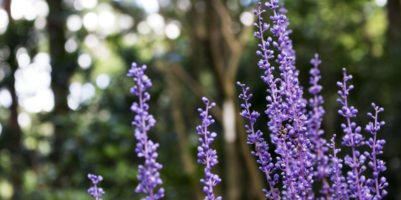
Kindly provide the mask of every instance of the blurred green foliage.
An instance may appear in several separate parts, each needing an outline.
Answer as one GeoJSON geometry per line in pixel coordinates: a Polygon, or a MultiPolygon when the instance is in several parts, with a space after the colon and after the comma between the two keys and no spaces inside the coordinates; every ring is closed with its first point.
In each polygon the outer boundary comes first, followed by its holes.
{"type": "MultiPolygon", "coordinates": [[[[140,199],[135,193],[137,166],[142,161],[135,156],[133,130],[130,124],[133,116],[129,109],[134,98],[128,94],[132,81],[124,76],[131,62],[146,63],[149,67],[148,72],[153,81],[151,109],[157,120],[157,125],[151,132],[150,137],[160,142],[160,161],[165,166],[161,172],[166,190],[166,199],[194,199],[190,183],[199,179],[202,171],[197,167],[195,177],[187,176],[180,157],[181,152],[177,146],[178,138],[172,119],[171,92],[167,86],[166,73],[160,69],[171,63],[179,63],[189,75],[199,82],[209,96],[221,103],[216,83],[208,65],[211,61],[204,41],[193,41],[193,34],[205,34],[205,20],[191,12],[207,13],[204,1],[174,0],[159,0],[159,12],[165,23],[177,22],[181,34],[175,39],[170,39],[163,33],[149,27],[149,15],[137,1],[122,0],[118,1],[101,0],[92,8],[83,8],[75,5],[79,0],[60,0],[61,12],[56,13],[66,40],[57,46],[65,49],[70,39],[76,43],[76,49],[63,52],[73,65],[79,65],[78,56],[84,53],[90,54],[92,63],[87,67],[77,67],[65,81],[70,87],[72,83],[90,83],[94,88],[95,94],[74,108],[69,107],[67,112],[58,112],[58,106],[49,111],[34,113],[28,112],[24,106],[0,105],[0,199],[47,199],[51,200],[66,199],[90,199],[86,192],[90,184],[86,177],[87,173],[100,174],[105,178],[101,185],[106,191],[105,199],[140,199]],[[83,19],[90,11],[98,14],[106,10],[119,18],[131,20],[114,21],[114,24],[134,22],[127,28],[120,28],[105,34],[101,30],[89,31],[85,24],[77,31],[69,30],[66,23],[70,15],[77,15],[83,19]],[[103,90],[97,82],[100,74],[105,74],[110,78],[110,82],[103,90]],[[54,146],[56,134],[64,134],[61,146],[54,146]],[[21,112],[30,119],[28,124],[21,126],[21,112]],[[12,136],[21,131],[20,141],[15,142],[12,136]],[[60,154],[52,155],[54,148],[61,148],[60,154]],[[10,144],[15,145],[21,150],[14,150],[10,144]],[[13,191],[20,194],[13,197],[13,191]],[[17,119],[12,113],[17,112],[17,119]]],[[[335,113],[338,108],[335,82],[341,78],[341,67],[347,67],[355,78],[353,82],[356,87],[351,96],[351,102],[359,108],[358,122],[365,124],[368,120],[364,113],[370,109],[369,105],[373,100],[386,108],[383,117],[387,124],[379,136],[387,140],[384,157],[388,167],[386,174],[390,183],[388,199],[401,199],[401,181],[401,149],[398,143],[401,139],[401,81],[401,52],[394,51],[394,46],[401,47],[400,39],[390,35],[389,10],[369,0],[307,0],[289,1],[285,2],[293,31],[292,37],[297,55],[297,65],[301,72],[301,82],[307,89],[309,61],[315,52],[319,53],[323,62],[322,70],[326,115],[324,122],[327,137],[339,132],[340,117],[335,113]]],[[[25,47],[32,59],[39,51],[50,54],[49,25],[42,27],[38,25],[43,18],[38,17],[32,20],[22,19],[11,21],[5,33],[0,35],[0,90],[9,88],[15,84],[15,73],[19,68],[16,53],[18,48],[25,47]]],[[[248,82],[255,93],[254,104],[259,111],[264,110],[265,87],[258,79],[260,73],[256,65],[256,40],[250,35],[240,61],[238,80],[248,82]]],[[[199,121],[196,110],[200,102],[186,82],[180,82],[182,107],[191,155],[196,156],[196,139],[195,126],[199,121]]],[[[223,0],[240,27],[240,14],[253,8],[256,2],[249,0],[223,0]]],[[[217,141],[219,153],[223,151],[221,137],[217,141]]],[[[258,125],[267,132],[262,120],[258,125]]],[[[57,66],[53,66],[52,78],[56,77],[54,72],[57,66]]],[[[221,134],[221,127],[217,126],[216,130],[221,134]]],[[[107,22],[99,21],[98,27],[107,22]]],[[[62,58],[51,57],[52,61],[62,58]]],[[[71,94],[71,86],[66,92],[71,94]]],[[[246,194],[242,199],[249,199],[246,194]]]]}

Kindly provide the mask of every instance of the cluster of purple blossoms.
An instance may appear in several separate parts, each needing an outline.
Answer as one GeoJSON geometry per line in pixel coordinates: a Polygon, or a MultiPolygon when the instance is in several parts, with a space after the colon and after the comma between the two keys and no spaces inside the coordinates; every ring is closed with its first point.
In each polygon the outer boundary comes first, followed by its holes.
{"type": "Polygon", "coordinates": [[[321,60],[319,60],[319,55],[315,54],[314,58],[309,62],[314,66],[310,70],[310,75],[311,75],[309,83],[311,85],[308,90],[311,95],[313,95],[309,100],[309,105],[311,109],[309,112],[308,132],[308,136],[313,144],[314,145],[313,152],[315,156],[315,160],[314,164],[316,168],[314,176],[320,181],[322,182],[323,186],[320,192],[327,198],[329,197],[329,184],[327,178],[329,174],[329,170],[328,166],[329,158],[326,154],[328,150],[327,143],[326,139],[321,136],[325,133],[321,128],[323,118],[325,111],[322,106],[324,102],[323,97],[319,94],[323,87],[318,83],[321,78],[320,71],[317,67],[321,64],[321,60]]]}
{"type": "Polygon", "coordinates": [[[198,158],[197,163],[205,165],[204,172],[206,176],[199,181],[204,185],[203,190],[206,194],[204,200],[221,200],[223,197],[215,197],[213,190],[214,185],[215,186],[222,181],[221,180],[218,175],[211,172],[212,167],[218,164],[218,158],[216,150],[212,149],[210,146],[214,140],[218,133],[208,131],[208,127],[215,122],[212,117],[208,111],[216,105],[214,102],[210,102],[206,97],[203,97],[202,100],[206,106],[205,110],[199,108],[200,116],[202,119],[202,124],[196,127],[197,132],[199,137],[198,140],[200,144],[197,149],[198,151],[197,156],[198,158]]]}
{"type": "Polygon", "coordinates": [[[244,101],[241,105],[242,110],[240,114],[243,117],[249,119],[249,124],[245,124],[246,133],[248,133],[247,142],[248,144],[253,145],[255,150],[250,153],[257,157],[257,162],[259,165],[259,169],[265,174],[269,187],[269,191],[263,188],[263,192],[266,194],[266,198],[271,199],[278,199],[279,195],[274,187],[274,186],[278,181],[279,177],[278,173],[273,175],[273,173],[276,169],[272,162],[272,158],[270,153],[268,152],[269,148],[267,143],[262,136],[264,134],[259,130],[255,130],[255,125],[257,118],[261,115],[256,111],[251,111],[250,107],[251,107],[250,99],[252,98],[252,94],[247,94],[250,88],[245,86],[245,84],[237,83],[242,89],[242,93],[238,97],[244,101]]]}
{"type": "Polygon", "coordinates": [[[146,69],[146,65],[139,66],[135,63],[133,63],[127,75],[127,76],[132,77],[135,84],[131,89],[130,93],[138,97],[138,102],[134,102],[131,107],[132,112],[136,114],[132,123],[135,128],[134,134],[137,141],[135,151],[138,157],[143,157],[145,161],[144,165],[139,165],[138,168],[139,173],[137,176],[139,183],[135,190],[138,193],[145,193],[147,196],[142,200],[154,200],[164,198],[164,188],[160,187],[156,193],[155,188],[162,184],[159,171],[162,169],[162,165],[156,161],[158,156],[157,149],[159,145],[148,138],[147,132],[154,126],[156,122],[153,116],[148,113],[149,106],[147,103],[150,99],[150,94],[146,91],[152,86],[152,82],[144,72],[146,69]]]}
{"type": "Polygon", "coordinates": [[[369,146],[372,151],[370,152],[364,152],[365,156],[369,158],[368,166],[373,170],[372,178],[368,178],[367,182],[366,182],[372,194],[374,194],[375,198],[380,199],[387,195],[387,191],[384,188],[388,186],[388,183],[385,177],[380,177],[380,173],[386,171],[386,166],[383,160],[377,158],[377,155],[383,154],[383,149],[385,142],[383,139],[379,140],[377,138],[377,133],[380,129],[385,123],[384,121],[378,121],[378,114],[384,111],[384,109],[375,105],[373,102],[372,106],[374,110],[374,114],[368,112],[368,116],[372,118],[374,122],[369,122],[366,126],[365,131],[372,134],[372,137],[367,141],[367,145],[369,146]]]}
{"type": "Polygon", "coordinates": [[[267,108],[265,112],[269,118],[268,126],[271,131],[271,138],[272,142],[276,147],[275,152],[278,156],[275,165],[281,172],[280,174],[283,180],[283,195],[291,199],[306,199],[310,197],[312,193],[312,189],[314,169],[313,162],[315,160],[313,152],[311,151],[313,144],[308,134],[308,114],[306,111],[307,101],[302,97],[303,90],[299,83],[298,77],[299,73],[295,66],[295,52],[293,49],[292,42],[289,36],[292,30],[288,30],[289,21],[285,14],[288,11],[279,8],[279,2],[276,0],[271,0],[263,5],[274,13],[271,17],[272,25],[264,22],[262,14],[267,12],[260,1],[257,8],[254,12],[258,20],[253,24],[258,30],[253,35],[260,40],[259,49],[256,53],[260,58],[258,65],[264,72],[261,78],[268,86],[266,99],[268,103],[267,108]],[[275,69],[274,65],[276,65],[280,72],[279,77],[275,77],[273,73],[275,69]],[[273,37],[264,38],[265,33],[270,31],[273,37]]]}
{"type": "Polygon", "coordinates": [[[337,82],[337,85],[341,88],[338,92],[339,96],[341,97],[336,100],[343,106],[339,109],[338,113],[346,119],[346,123],[341,124],[344,134],[342,141],[343,146],[350,147],[352,151],[352,155],[346,155],[344,159],[344,163],[349,166],[351,170],[347,172],[347,180],[349,187],[349,194],[351,198],[366,199],[363,197],[372,196],[369,194],[369,190],[365,185],[365,178],[361,173],[366,170],[366,166],[363,164],[366,160],[366,156],[360,153],[356,148],[363,145],[364,139],[361,133],[362,128],[354,122],[352,122],[352,118],[356,117],[358,110],[353,106],[349,106],[348,100],[349,92],[355,87],[352,85],[347,85],[347,81],[352,80],[352,75],[347,75],[345,67],[343,69],[344,77],[342,82],[337,82]]]}
{"type": "Polygon", "coordinates": [[[97,176],[92,174],[88,174],[87,177],[92,181],[93,185],[93,186],[88,189],[88,193],[97,200],[103,200],[100,197],[105,194],[104,190],[96,185],[103,180],[102,176],[97,176]]]}
{"type": "Polygon", "coordinates": [[[337,199],[349,199],[347,193],[347,185],[345,181],[345,177],[342,174],[343,160],[341,159],[337,156],[338,154],[341,150],[336,148],[335,143],[336,134],[335,133],[331,139],[331,143],[327,145],[332,149],[332,154],[329,155],[330,161],[330,165],[326,168],[330,169],[330,179],[333,183],[328,191],[332,194],[327,198],[325,199],[331,199],[329,198],[336,200],[337,199]]]}
{"type": "Polygon", "coordinates": [[[323,87],[318,83],[321,78],[318,67],[321,62],[317,53],[311,61],[313,67],[310,71],[310,86],[308,90],[311,96],[307,101],[303,96],[303,88],[299,83],[299,71],[295,65],[295,53],[289,36],[292,31],[288,29],[289,23],[285,9],[281,7],[278,0],[270,0],[265,3],[258,2],[258,9],[254,11],[257,21],[253,24],[258,30],[253,34],[260,42],[256,53],[260,58],[258,65],[263,71],[261,78],[267,85],[267,108],[265,112],[269,120],[267,124],[270,131],[271,143],[275,146],[274,155],[269,153],[267,143],[263,138],[263,133],[259,130],[255,130],[254,125],[259,116],[258,112],[250,110],[250,100],[253,94],[248,94],[250,89],[243,84],[238,83],[242,90],[239,98],[243,101],[241,115],[250,122],[245,127],[248,134],[248,144],[253,144],[255,148],[252,154],[258,158],[259,167],[266,177],[268,189],[262,189],[268,199],[331,199],[335,200],[352,199],[382,199],[388,193],[383,189],[388,186],[386,179],[379,174],[386,170],[385,163],[377,158],[382,152],[385,141],[376,139],[377,132],[384,123],[378,121],[377,114],[384,110],[373,104],[376,114],[367,114],[375,121],[369,123],[365,130],[373,136],[369,140],[365,140],[361,133],[361,127],[351,120],[357,115],[357,108],[348,105],[349,91],[354,87],[346,83],[353,77],[346,74],[345,68],[343,81],[336,84],[340,87],[338,102],[343,105],[338,113],[346,119],[346,123],[341,124],[344,133],[342,145],[351,149],[352,153],[341,159],[338,154],[341,150],[335,148],[335,134],[329,144],[323,136],[324,132],[321,126],[325,111],[321,105],[325,102],[320,94],[323,87]],[[367,178],[364,174],[366,169],[365,162],[369,159],[368,165],[373,171],[372,178],[367,178]],[[265,23],[262,14],[271,11],[270,19],[272,24],[265,23]],[[367,145],[373,151],[361,153],[358,148],[367,145]],[[349,167],[345,177],[342,172],[344,164],[349,167]],[[313,188],[320,187],[319,194],[315,194],[313,188]],[[283,185],[282,190],[278,190],[274,185],[283,185]],[[270,36],[264,36],[270,32],[270,36]],[[332,153],[328,153],[331,148],[332,153]],[[279,73],[275,73],[277,69],[279,73]]]}
{"type": "Polygon", "coordinates": [[[367,140],[361,135],[362,128],[351,120],[356,117],[358,111],[354,106],[350,106],[348,100],[349,92],[355,87],[352,85],[347,85],[347,82],[352,79],[352,75],[347,75],[345,67],[343,70],[344,77],[342,82],[336,82],[340,89],[338,92],[340,98],[337,100],[342,106],[338,113],[346,119],[346,123],[341,124],[344,134],[342,142],[343,145],[351,148],[353,154],[345,156],[344,162],[351,170],[347,172],[348,194],[350,198],[363,199],[383,199],[383,197],[387,195],[387,191],[383,188],[389,186],[385,177],[379,177],[380,173],[387,169],[383,160],[377,159],[377,155],[383,154],[383,145],[385,144],[385,140],[377,140],[377,133],[385,123],[384,121],[378,121],[378,114],[385,109],[379,107],[373,102],[372,106],[375,111],[374,116],[371,112],[367,114],[375,121],[367,123],[365,130],[373,136],[367,140]],[[369,159],[368,166],[373,170],[372,178],[368,178],[363,175],[363,173],[366,169],[365,163],[367,159],[369,159]],[[363,154],[356,148],[367,145],[373,152],[364,152],[363,154]]]}

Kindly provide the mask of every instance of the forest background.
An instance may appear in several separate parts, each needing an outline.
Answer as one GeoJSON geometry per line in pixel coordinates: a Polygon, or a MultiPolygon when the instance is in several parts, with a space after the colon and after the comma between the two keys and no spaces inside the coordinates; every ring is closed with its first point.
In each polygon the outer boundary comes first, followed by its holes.
{"type": "MultiPolygon", "coordinates": [[[[106,191],[105,199],[139,199],[135,193],[137,165],[143,161],[137,158],[134,149],[133,129],[130,125],[133,115],[129,109],[134,97],[128,94],[133,81],[125,76],[132,61],[149,66],[148,74],[154,83],[151,93],[150,111],[156,117],[157,125],[151,132],[151,138],[160,143],[159,160],[164,166],[161,174],[166,192],[166,199],[203,199],[199,181],[203,171],[196,163],[197,137],[195,127],[200,121],[196,108],[202,106],[201,97],[207,96],[218,104],[212,113],[218,122],[214,129],[219,134],[216,144],[221,163],[215,168],[223,180],[217,190],[226,200],[262,199],[263,176],[258,170],[246,142],[242,119],[238,115],[238,89],[235,85],[236,80],[246,81],[252,87],[254,107],[261,113],[265,107],[265,86],[259,78],[261,73],[257,66],[256,41],[253,37],[252,12],[257,3],[253,0],[27,0],[0,0],[0,113],[0,199],[26,200],[47,199],[51,200],[90,199],[86,192],[90,185],[86,173],[101,174],[105,180],[101,185],[106,191]]],[[[309,62],[315,52],[320,53],[325,114],[323,123],[326,138],[331,138],[332,134],[342,135],[339,124],[343,121],[338,114],[336,81],[341,79],[341,68],[346,66],[354,77],[353,83],[356,87],[350,101],[360,109],[357,122],[363,125],[369,121],[365,114],[373,101],[386,108],[383,117],[387,124],[378,136],[387,140],[383,157],[389,167],[385,174],[389,181],[389,196],[385,199],[401,199],[401,13],[401,0],[285,0],[288,13],[302,86],[308,87],[309,62]]],[[[265,118],[257,126],[268,133],[265,118]]]]}

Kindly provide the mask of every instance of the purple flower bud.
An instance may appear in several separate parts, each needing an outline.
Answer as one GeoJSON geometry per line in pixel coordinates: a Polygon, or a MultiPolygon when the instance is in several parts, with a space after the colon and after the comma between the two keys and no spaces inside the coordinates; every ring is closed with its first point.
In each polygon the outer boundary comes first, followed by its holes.
{"type": "Polygon", "coordinates": [[[105,193],[103,189],[99,187],[97,187],[97,184],[103,180],[102,176],[97,176],[92,174],[88,174],[87,176],[92,182],[94,186],[93,186],[88,189],[88,193],[97,200],[103,200],[100,197],[104,195],[105,193]]]}

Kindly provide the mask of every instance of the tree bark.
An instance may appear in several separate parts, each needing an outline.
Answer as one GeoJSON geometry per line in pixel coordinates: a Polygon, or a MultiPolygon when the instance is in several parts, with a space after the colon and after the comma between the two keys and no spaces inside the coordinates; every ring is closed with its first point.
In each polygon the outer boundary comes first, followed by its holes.
{"type": "Polygon", "coordinates": [[[15,25],[12,20],[10,10],[11,0],[3,0],[3,6],[6,11],[9,18],[9,22],[8,29],[3,36],[9,40],[8,46],[10,50],[10,54],[7,61],[10,66],[11,70],[10,76],[6,77],[5,86],[11,94],[12,103],[9,109],[10,111],[9,123],[7,127],[3,131],[4,133],[1,139],[0,145],[1,144],[0,148],[5,148],[9,150],[12,156],[11,163],[11,168],[10,181],[13,187],[14,192],[11,198],[13,200],[18,200],[22,199],[23,193],[23,178],[21,172],[25,168],[25,163],[24,153],[26,152],[22,143],[22,131],[19,125],[18,120],[19,111],[18,108],[19,107],[18,98],[15,87],[15,78],[14,74],[18,68],[15,52],[23,36],[16,34],[16,29],[15,25]],[[19,169],[18,171],[12,169],[19,169]]]}
{"type": "Polygon", "coordinates": [[[224,142],[224,167],[225,191],[226,198],[232,200],[239,200],[242,192],[240,182],[240,178],[238,156],[237,150],[235,146],[236,132],[236,128],[230,123],[226,123],[233,117],[226,114],[232,112],[228,110],[227,104],[232,104],[234,93],[232,85],[231,87],[231,82],[225,75],[225,69],[224,48],[222,42],[223,39],[218,19],[218,15],[213,8],[211,0],[207,1],[208,9],[210,11],[208,22],[208,40],[209,50],[211,54],[212,68],[219,87],[219,92],[222,97],[224,105],[223,106],[223,126],[224,136],[223,134],[224,142]]]}
{"type": "MultiPolygon", "coordinates": [[[[19,115],[18,106],[18,97],[16,93],[15,84],[15,80],[14,76],[15,72],[18,67],[16,62],[14,53],[11,53],[9,61],[12,71],[7,87],[11,95],[12,99],[12,103],[10,107],[10,116],[9,121],[10,129],[5,133],[4,137],[4,141],[7,141],[7,147],[10,151],[11,155],[13,156],[11,164],[12,169],[19,169],[18,171],[12,170],[11,178],[11,182],[13,186],[14,192],[11,200],[18,200],[22,199],[23,185],[23,178],[21,172],[25,166],[24,152],[25,152],[24,148],[22,144],[22,131],[19,125],[18,120],[18,113],[19,115]]],[[[12,52],[15,51],[15,47],[10,48],[12,52]]]]}
{"type": "Polygon", "coordinates": [[[181,159],[185,173],[186,173],[190,180],[192,190],[196,200],[201,200],[203,195],[202,194],[201,187],[198,180],[194,178],[196,175],[195,166],[195,162],[189,150],[190,148],[188,144],[188,140],[187,133],[185,125],[185,120],[183,119],[181,106],[182,104],[181,99],[182,95],[180,89],[181,87],[177,79],[173,76],[169,70],[165,70],[162,66],[161,69],[166,75],[167,80],[170,90],[170,95],[172,99],[172,113],[174,126],[178,137],[178,142],[181,154],[181,159]]]}
{"type": "MultiPolygon", "coordinates": [[[[76,59],[76,53],[68,54],[64,48],[64,45],[66,41],[65,34],[66,12],[63,6],[63,1],[59,0],[47,0],[49,7],[49,14],[47,18],[47,29],[49,37],[49,49],[50,53],[52,70],[51,75],[51,87],[53,91],[55,99],[55,104],[54,109],[52,112],[52,118],[55,129],[54,139],[52,144],[53,148],[50,157],[51,161],[55,163],[59,162],[63,155],[63,148],[65,140],[68,139],[69,132],[67,127],[65,127],[67,119],[67,115],[69,110],[67,102],[67,98],[69,91],[69,82],[71,77],[77,68],[76,59]]],[[[69,179],[67,171],[68,171],[67,167],[60,170],[59,175],[67,175],[64,177],[58,176],[54,184],[56,186],[62,185],[63,179],[69,179]]]]}
{"type": "Polygon", "coordinates": [[[401,44],[400,46],[401,40],[401,1],[399,0],[388,0],[387,5],[388,30],[388,39],[387,41],[388,49],[390,56],[394,57],[399,58],[398,56],[401,55],[401,44]]]}
{"type": "Polygon", "coordinates": [[[247,173],[251,182],[252,194],[259,199],[264,199],[261,180],[258,176],[258,169],[254,161],[251,157],[249,146],[246,143],[246,137],[241,137],[237,144],[238,129],[237,124],[240,123],[239,119],[234,117],[238,113],[234,107],[238,105],[235,93],[235,80],[239,63],[240,57],[246,43],[246,39],[250,29],[247,27],[243,27],[239,37],[234,34],[231,29],[232,25],[232,20],[227,8],[226,8],[221,0],[207,0],[206,3],[209,11],[207,20],[208,38],[208,43],[211,60],[211,66],[219,86],[219,90],[223,100],[223,119],[225,159],[226,185],[227,183],[226,194],[226,198],[232,200],[236,200],[241,198],[243,194],[241,183],[244,178],[240,176],[241,166],[239,162],[240,156],[243,156],[247,173]],[[239,142],[241,148],[237,148],[239,142]]]}

